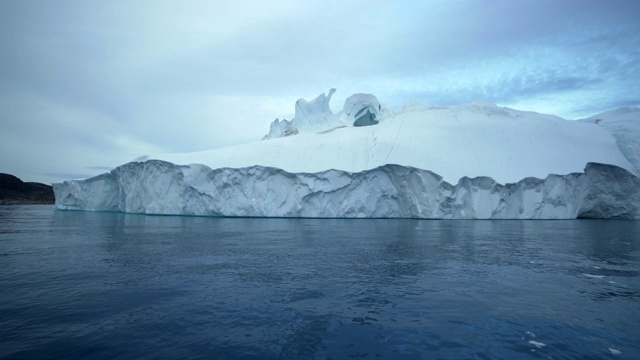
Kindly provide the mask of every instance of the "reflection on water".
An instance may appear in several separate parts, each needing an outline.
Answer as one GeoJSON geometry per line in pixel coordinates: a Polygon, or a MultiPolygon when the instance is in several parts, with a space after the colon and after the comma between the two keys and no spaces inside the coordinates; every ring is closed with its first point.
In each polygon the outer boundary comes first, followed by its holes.
{"type": "Polygon", "coordinates": [[[121,357],[292,358],[520,358],[524,357],[601,358],[620,350],[619,358],[633,358],[640,353],[638,319],[640,296],[640,221],[455,221],[276,219],[179,217],[56,211],[47,206],[0,206],[0,289],[0,357],[41,358],[76,357],[107,358],[121,357]]]}

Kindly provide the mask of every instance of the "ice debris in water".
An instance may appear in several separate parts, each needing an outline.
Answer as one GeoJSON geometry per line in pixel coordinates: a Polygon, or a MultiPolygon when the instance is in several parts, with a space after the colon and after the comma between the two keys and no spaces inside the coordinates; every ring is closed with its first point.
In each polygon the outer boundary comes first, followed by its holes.
{"type": "Polygon", "coordinates": [[[541,348],[545,346],[546,346],[546,344],[532,340],[531,339],[528,343],[533,345],[537,347],[537,348],[541,348]]]}
{"type": "Polygon", "coordinates": [[[586,274],[587,273],[583,274],[585,277],[599,279],[605,278],[605,276],[604,275],[600,275],[586,274]]]}
{"type": "MultiPolygon", "coordinates": [[[[533,340],[529,340],[528,343],[537,347],[537,348],[541,348],[547,346],[544,343],[533,340]]],[[[526,335],[532,338],[534,338],[537,336],[532,332],[527,330],[526,335]]],[[[531,351],[536,351],[532,349],[531,351]]]]}

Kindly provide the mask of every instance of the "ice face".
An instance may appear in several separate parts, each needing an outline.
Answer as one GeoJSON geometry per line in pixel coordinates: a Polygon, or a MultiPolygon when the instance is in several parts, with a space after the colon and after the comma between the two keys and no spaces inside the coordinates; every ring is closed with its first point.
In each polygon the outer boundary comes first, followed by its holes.
{"type": "Polygon", "coordinates": [[[54,185],[57,208],[65,210],[115,211],[132,213],[216,216],[364,218],[487,219],[564,219],[587,218],[640,218],[640,178],[617,166],[589,163],[584,172],[565,175],[551,175],[544,179],[527,178],[515,183],[505,185],[499,184],[489,177],[461,178],[456,185],[450,185],[434,172],[398,165],[387,165],[370,170],[354,173],[332,170],[315,173],[289,173],[279,169],[258,166],[236,169],[211,169],[202,165],[181,166],[162,161],[153,160],[125,164],[108,173],[90,179],[68,181],[54,185]]]}

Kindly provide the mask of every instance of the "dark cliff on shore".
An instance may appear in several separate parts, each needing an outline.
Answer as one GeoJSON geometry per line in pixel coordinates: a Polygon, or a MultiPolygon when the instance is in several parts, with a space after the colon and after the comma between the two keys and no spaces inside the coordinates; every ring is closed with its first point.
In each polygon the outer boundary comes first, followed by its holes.
{"type": "Polygon", "coordinates": [[[17,204],[53,204],[55,199],[52,186],[40,183],[30,182],[24,182],[15,176],[8,174],[0,173],[0,205],[17,204]]]}

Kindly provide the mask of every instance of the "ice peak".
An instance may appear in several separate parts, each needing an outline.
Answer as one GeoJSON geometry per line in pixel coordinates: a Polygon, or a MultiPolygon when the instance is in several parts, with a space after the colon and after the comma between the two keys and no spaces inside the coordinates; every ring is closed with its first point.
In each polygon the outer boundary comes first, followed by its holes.
{"type": "Polygon", "coordinates": [[[336,114],[332,112],[329,106],[330,100],[336,89],[332,87],[327,94],[321,94],[311,101],[307,101],[303,99],[298,99],[295,105],[295,117],[290,121],[276,119],[270,126],[270,132],[262,139],[268,139],[298,134],[300,132],[311,132],[322,133],[340,127],[367,126],[379,124],[379,119],[391,115],[391,111],[387,108],[382,106],[374,95],[370,94],[357,93],[347,98],[343,107],[343,110],[336,114]]]}
{"type": "Polygon", "coordinates": [[[291,125],[300,130],[325,130],[326,125],[332,122],[334,115],[329,106],[332,95],[336,92],[336,88],[331,88],[326,96],[324,93],[309,102],[301,98],[296,101],[295,108],[295,115],[291,125]]]}
{"type": "Polygon", "coordinates": [[[378,123],[378,120],[381,116],[382,106],[374,95],[370,94],[363,94],[360,93],[349,96],[345,101],[341,116],[341,120],[345,126],[361,126],[374,125],[378,123]]]}

